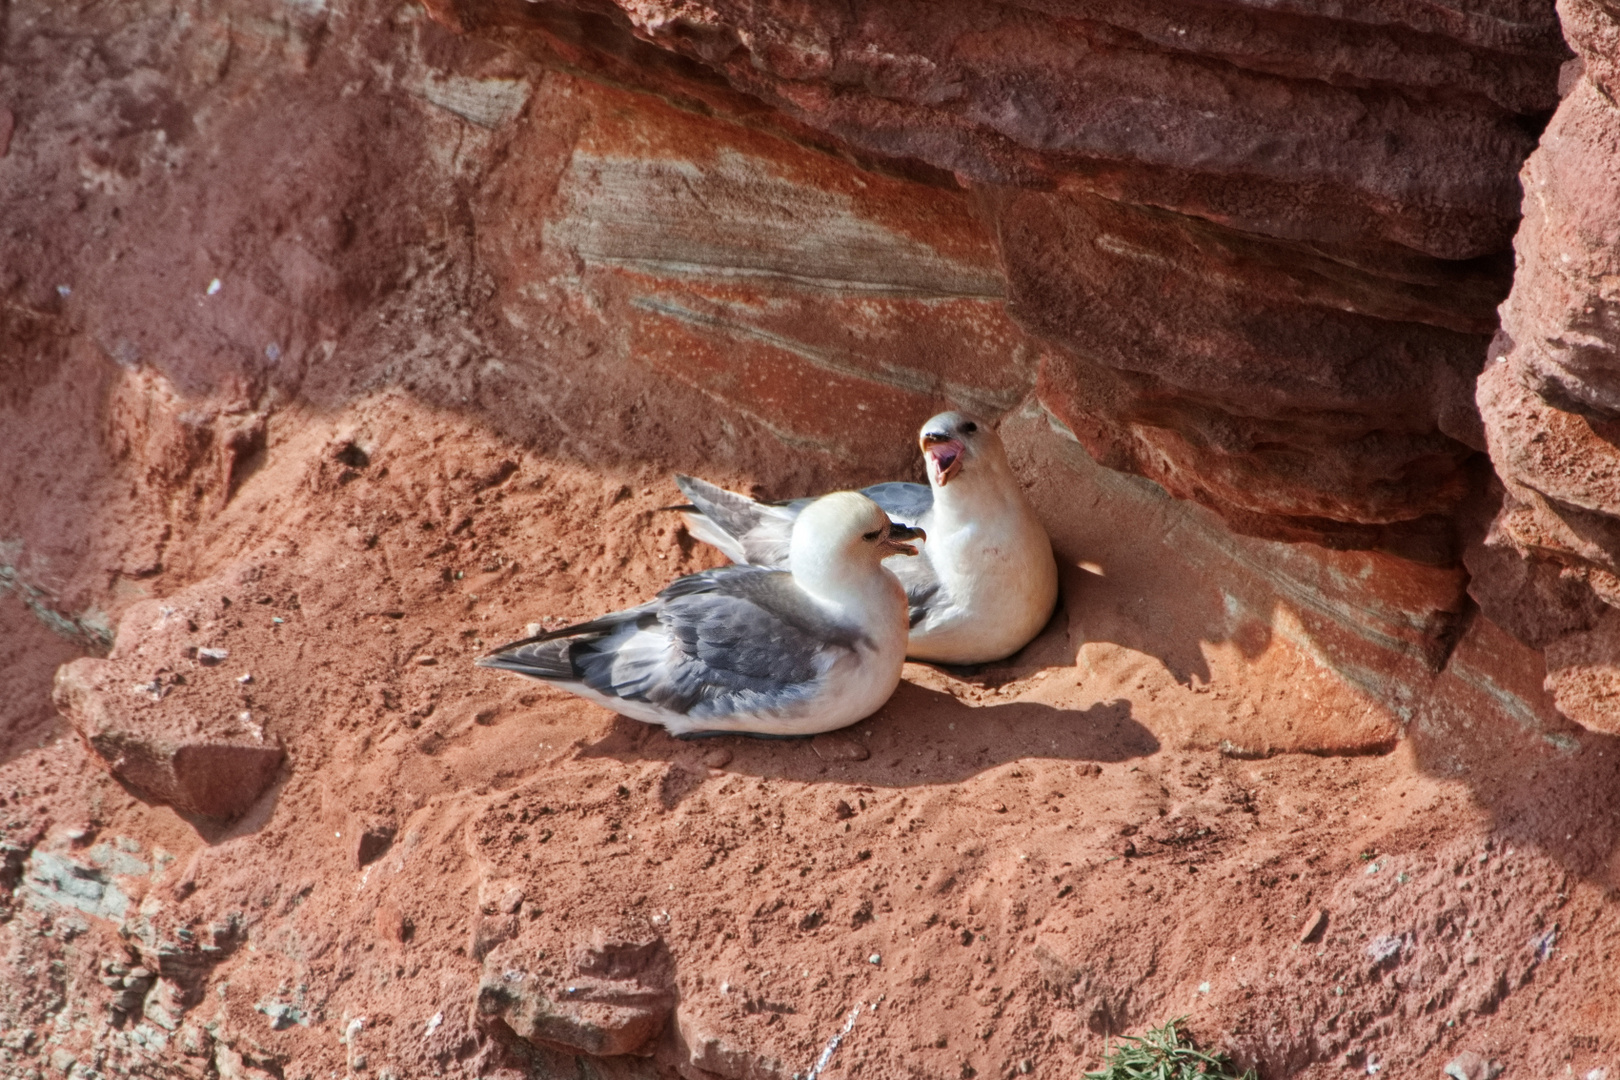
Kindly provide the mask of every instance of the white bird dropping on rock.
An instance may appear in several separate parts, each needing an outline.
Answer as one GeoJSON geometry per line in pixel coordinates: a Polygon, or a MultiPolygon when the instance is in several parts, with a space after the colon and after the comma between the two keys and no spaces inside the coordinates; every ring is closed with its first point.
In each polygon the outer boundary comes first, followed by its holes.
{"type": "MultiPolygon", "coordinates": [[[[891,560],[889,566],[907,590],[911,626],[907,653],[912,659],[969,665],[1002,659],[1026,645],[1046,624],[1056,603],[1059,578],[1049,539],[1008,463],[1005,449],[994,429],[959,413],[945,412],[925,421],[919,435],[930,485],[892,482],[862,489],[894,519],[922,527],[929,537],[916,560],[891,560]]],[[[684,515],[691,535],[715,546],[736,563],[782,567],[794,521],[812,499],[767,504],[684,475],[676,481],[691,504],[684,515]]]]}
{"type": "Polygon", "coordinates": [[[623,715],[663,726],[676,735],[734,732],[781,736],[808,735],[849,725],[878,710],[898,685],[906,649],[907,605],[904,590],[883,562],[890,554],[916,554],[905,541],[924,537],[923,530],[893,524],[876,503],[857,493],[843,492],[821,497],[800,513],[792,528],[786,571],[753,566],[725,567],[679,578],[648,603],[579,625],[533,636],[505,646],[477,663],[542,679],[623,715]]]}

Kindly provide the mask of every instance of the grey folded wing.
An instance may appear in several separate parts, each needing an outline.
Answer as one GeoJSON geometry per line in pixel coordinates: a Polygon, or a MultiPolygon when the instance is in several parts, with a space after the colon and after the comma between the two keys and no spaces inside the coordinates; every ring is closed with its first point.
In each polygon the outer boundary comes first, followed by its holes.
{"type": "MultiPolygon", "coordinates": [[[[693,536],[720,549],[736,563],[776,568],[787,568],[793,525],[798,515],[814,500],[810,497],[775,503],[756,500],[693,477],[676,476],[677,485],[692,505],[686,517],[693,536]]],[[[894,521],[915,526],[931,511],[934,496],[929,486],[902,482],[887,482],[862,489],[862,493],[873,499],[894,521]]]]}
{"type": "MultiPolygon", "coordinates": [[[[943,587],[928,554],[928,541],[923,541],[919,557],[890,557],[884,565],[898,577],[907,594],[910,626],[917,627],[944,598],[943,587]]],[[[884,509],[891,519],[909,525],[922,525],[926,530],[933,505],[933,492],[930,486],[904,482],[887,482],[862,489],[863,493],[884,509]]]]}
{"type": "Polygon", "coordinates": [[[691,503],[692,510],[687,513],[688,526],[694,537],[717,547],[736,563],[783,569],[787,565],[793,522],[811,500],[803,499],[785,503],[762,502],[689,476],[676,476],[676,484],[691,503]]]}
{"type": "Polygon", "coordinates": [[[859,642],[861,635],[830,623],[803,599],[787,573],[736,565],[686,576],[669,585],[653,603],[510,645],[478,663],[558,682],[579,682],[603,695],[648,704],[668,712],[704,719],[776,709],[806,700],[819,690],[826,670],[859,642]]]}
{"type": "Polygon", "coordinates": [[[878,504],[892,520],[912,526],[922,523],[924,518],[931,512],[933,504],[933,493],[930,486],[905,482],[887,482],[860,489],[862,493],[878,504]]]}

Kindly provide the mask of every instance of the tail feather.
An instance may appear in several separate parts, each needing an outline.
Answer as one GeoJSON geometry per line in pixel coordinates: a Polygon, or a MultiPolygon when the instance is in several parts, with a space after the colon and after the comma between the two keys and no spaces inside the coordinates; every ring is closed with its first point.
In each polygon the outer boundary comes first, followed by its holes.
{"type": "Polygon", "coordinates": [[[569,649],[576,639],[594,637],[610,631],[640,612],[640,608],[545,632],[511,642],[474,661],[479,666],[509,671],[544,679],[578,680],[580,676],[573,663],[569,649]]]}
{"type": "Polygon", "coordinates": [[[526,643],[520,643],[475,660],[478,666],[508,671],[541,679],[570,681],[579,679],[568,652],[572,641],[566,640],[541,641],[531,640],[526,643]]]}
{"type": "Polygon", "coordinates": [[[683,515],[688,533],[696,540],[712,545],[734,563],[747,564],[749,560],[742,542],[736,537],[732,536],[710,518],[700,512],[691,512],[683,515]]]}
{"type": "Polygon", "coordinates": [[[738,537],[745,535],[758,523],[764,508],[753,499],[693,477],[680,475],[675,478],[678,487],[697,509],[731,535],[738,537]]]}

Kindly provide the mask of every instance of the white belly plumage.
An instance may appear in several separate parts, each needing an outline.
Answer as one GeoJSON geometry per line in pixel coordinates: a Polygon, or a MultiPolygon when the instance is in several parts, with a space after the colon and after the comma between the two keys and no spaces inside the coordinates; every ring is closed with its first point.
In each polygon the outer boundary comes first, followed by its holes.
{"type": "Polygon", "coordinates": [[[918,660],[962,664],[990,662],[1017,651],[1040,631],[1054,610],[1057,593],[1056,564],[1044,532],[979,538],[973,535],[950,537],[950,543],[926,542],[920,557],[929,558],[940,585],[939,593],[930,601],[926,616],[911,629],[907,655],[918,660]]]}

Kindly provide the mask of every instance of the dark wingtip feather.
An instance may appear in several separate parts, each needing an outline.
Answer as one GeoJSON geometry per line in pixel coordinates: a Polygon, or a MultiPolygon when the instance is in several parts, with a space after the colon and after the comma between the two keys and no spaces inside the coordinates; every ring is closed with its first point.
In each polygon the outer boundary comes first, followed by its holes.
{"type": "Polygon", "coordinates": [[[500,646],[475,661],[476,666],[493,666],[487,662],[511,650],[542,641],[546,639],[544,635],[537,635],[513,641],[500,646]]]}
{"type": "Polygon", "coordinates": [[[543,679],[573,679],[577,677],[565,655],[547,656],[532,654],[518,654],[504,651],[478,658],[475,662],[477,666],[506,671],[543,679]]]}
{"type": "Polygon", "coordinates": [[[491,659],[527,645],[537,644],[564,638],[596,633],[610,629],[620,621],[625,614],[621,612],[534,635],[510,642],[497,648],[481,659],[491,659]]]}

